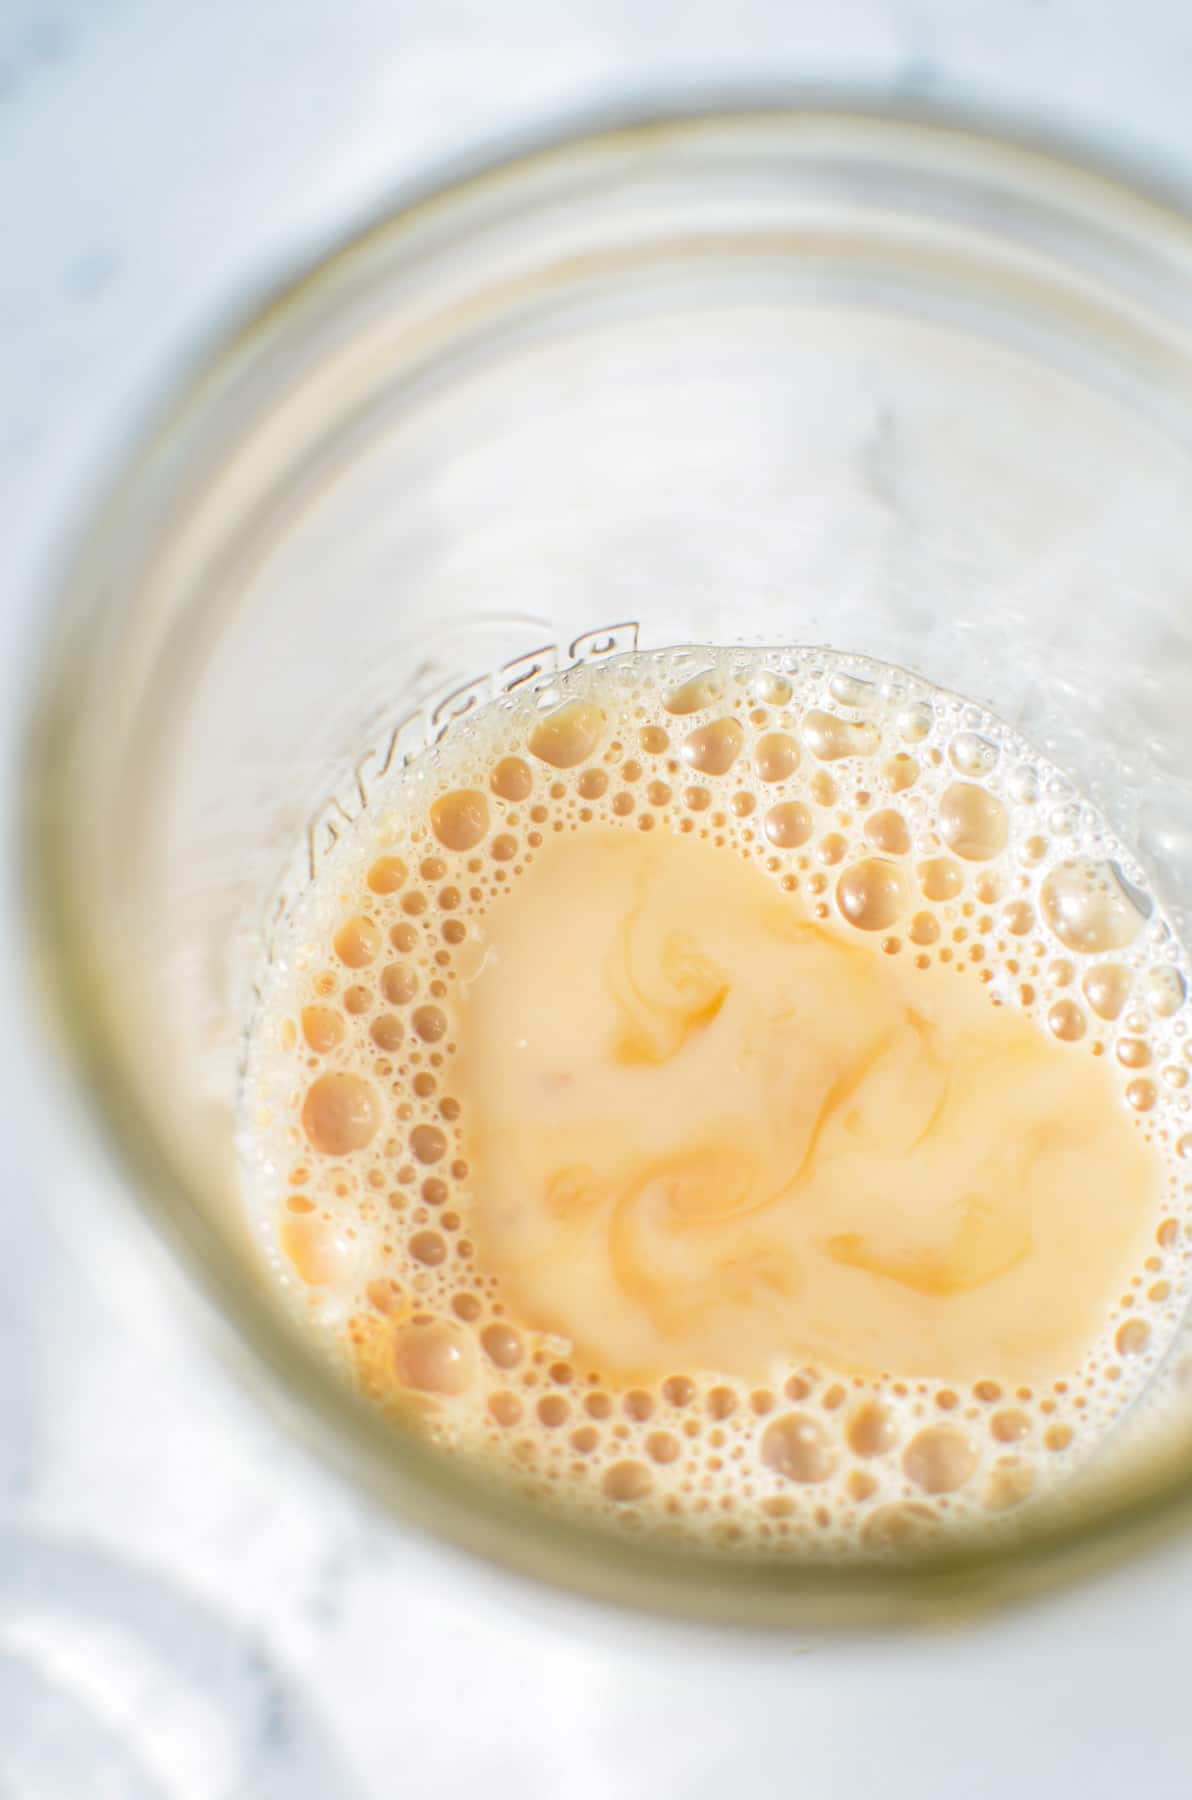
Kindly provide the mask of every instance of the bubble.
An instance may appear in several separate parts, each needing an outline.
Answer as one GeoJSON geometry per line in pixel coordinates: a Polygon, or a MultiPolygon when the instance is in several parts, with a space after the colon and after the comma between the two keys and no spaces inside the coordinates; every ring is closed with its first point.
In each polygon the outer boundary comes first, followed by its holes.
{"type": "Polygon", "coordinates": [[[308,1285],[321,1286],[341,1283],[350,1276],[358,1260],[358,1254],[352,1245],[326,1221],[311,1212],[301,1216],[285,1218],[279,1228],[279,1241],[283,1251],[301,1280],[308,1285]]]}
{"type": "Polygon", "coordinates": [[[1154,1107],[1157,1097],[1157,1091],[1153,1082],[1147,1078],[1137,1078],[1126,1085],[1126,1098],[1130,1106],[1137,1112],[1148,1112],[1154,1107]]]}
{"type": "Polygon", "coordinates": [[[787,779],[797,770],[800,760],[800,752],[796,741],[786,733],[774,732],[763,736],[757,741],[754,752],[754,767],[758,777],[763,783],[776,783],[787,779]]]}
{"type": "Polygon", "coordinates": [[[669,689],[663,694],[662,705],[666,711],[677,716],[685,716],[712,706],[721,698],[724,690],[723,678],[716,669],[708,669],[669,689]]]}
{"type": "Polygon", "coordinates": [[[540,720],[529,736],[528,748],[535,757],[555,768],[571,769],[588,760],[600,743],[606,729],[606,717],[602,710],[591,703],[577,701],[563,705],[540,720]]]}
{"type": "Polygon", "coordinates": [[[414,1234],[409,1241],[409,1252],[416,1262],[429,1267],[439,1266],[447,1257],[447,1246],[444,1240],[438,1233],[428,1230],[423,1230],[414,1234]]]}
{"type": "Polygon", "coordinates": [[[432,803],[430,810],[431,827],[437,840],[448,850],[463,852],[474,848],[482,842],[489,829],[489,805],[484,793],[477,789],[460,789],[442,795],[432,803]]]}
{"type": "Polygon", "coordinates": [[[897,1443],[899,1434],[896,1419],[889,1409],[874,1400],[867,1400],[857,1406],[850,1415],[846,1429],[846,1441],[853,1454],[865,1458],[869,1458],[886,1453],[897,1443]]]}
{"type": "Polygon", "coordinates": [[[766,1517],[778,1519],[787,1519],[793,1516],[797,1510],[795,1502],[787,1495],[768,1495],[760,1501],[760,1510],[766,1517]]]}
{"type": "Polygon", "coordinates": [[[494,837],[490,846],[490,853],[493,859],[498,862],[510,862],[517,856],[519,848],[518,841],[515,837],[507,833],[501,833],[494,837]]]}
{"type": "Polygon", "coordinates": [[[739,755],[744,742],[744,733],[738,722],[732,718],[722,718],[692,730],[681,748],[682,757],[689,767],[698,772],[714,776],[726,774],[739,755]]]}
{"type": "Polygon", "coordinates": [[[828,762],[850,757],[863,757],[872,755],[879,742],[877,728],[870,722],[850,722],[823,711],[814,709],[802,715],[801,730],[804,741],[811,752],[818,760],[828,762]]]}
{"type": "Polygon", "coordinates": [[[1136,1318],[1125,1321],[1118,1329],[1114,1341],[1118,1353],[1122,1355],[1136,1355],[1145,1349],[1150,1339],[1150,1327],[1144,1320],[1136,1318]]]}
{"type": "Polygon", "coordinates": [[[874,693],[873,683],[857,675],[842,671],[833,675],[829,683],[829,693],[840,704],[856,709],[872,704],[874,693]]]}
{"type": "Polygon", "coordinates": [[[400,1017],[392,1013],[385,1013],[378,1016],[370,1025],[370,1036],[378,1048],[387,1053],[392,1053],[398,1049],[404,1036],[404,1027],[400,1017]]]}
{"type": "Polygon", "coordinates": [[[721,1385],[712,1388],[708,1393],[706,1403],[709,1416],[714,1420],[721,1421],[731,1416],[736,1410],[738,1402],[737,1396],[731,1388],[721,1385]]]}
{"type": "Polygon", "coordinates": [[[764,818],[763,827],[767,839],[779,849],[797,848],[809,840],[813,829],[812,814],[802,802],[789,801],[777,804],[769,809],[764,818]]]}
{"type": "Polygon", "coordinates": [[[447,1147],[446,1135],[439,1127],[424,1123],[415,1127],[410,1135],[410,1146],[415,1159],[422,1164],[432,1164],[441,1160],[446,1153],[447,1147]]]}
{"type": "Polygon", "coordinates": [[[1150,1046],[1143,1039],[1124,1037],[1117,1040],[1115,1051],[1117,1059],[1122,1066],[1131,1069],[1138,1069],[1149,1065],[1151,1058],[1150,1046]]]}
{"type": "Polygon", "coordinates": [[[909,899],[905,877],[897,864],[875,857],[868,857],[850,866],[839,877],[836,888],[837,904],[842,915],[857,929],[865,931],[886,930],[906,912],[909,899]]]}
{"type": "Polygon", "coordinates": [[[1082,1011],[1073,1001],[1065,999],[1055,1003],[1048,1011],[1048,1024],[1053,1034],[1063,1042],[1076,1042],[1085,1035],[1086,1023],[1082,1011]]]}
{"type": "Polygon", "coordinates": [[[383,1314],[390,1314],[399,1299],[399,1291],[394,1283],[386,1280],[372,1280],[366,1284],[366,1297],[370,1305],[383,1314]]]}
{"type": "Polygon", "coordinates": [[[312,1005],[302,1008],[301,1018],[303,1038],[307,1046],[317,1054],[325,1054],[342,1043],[345,1033],[344,1023],[339,1013],[327,1007],[312,1005]]]}
{"type": "Polygon", "coordinates": [[[632,1389],[624,1396],[622,1407],[627,1417],[639,1422],[647,1420],[653,1415],[655,1408],[653,1397],[643,1389],[632,1389]]]}
{"type": "Polygon", "coordinates": [[[533,774],[531,768],[522,758],[513,755],[502,758],[494,767],[489,778],[489,786],[494,794],[510,803],[522,803],[530,794],[533,787],[533,774]]]}
{"type": "Polygon", "coordinates": [[[570,1404],[562,1395],[555,1393],[544,1396],[539,1401],[536,1408],[537,1416],[541,1424],[549,1429],[556,1429],[565,1423],[570,1415],[570,1404]]]}
{"type": "Polygon", "coordinates": [[[1172,1016],[1183,1003],[1185,996],[1185,983],[1179,971],[1169,966],[1159,965],[1151,968],[1144,974],[1142,985],[1145,1003],[1155,1015],[1164,1018],[1172,1016]]]}
{"type": "Polygon", "coordinates": [[[414,1010],[411,1022],[418,1037],[426,1043],[436,1043],[444,1037],[447,1029],[447,1017],[440,1007],[431,1004],[420,1006],[414,1010]]]}
{"type": "Polygon", "coordinates": [[[949,744],[948,755],[953,766],[959,773],[972,777],[981,777],[989,775],[997,764],[999,754],[997,746],[973,732],[967,731],[958,734],[949,744]]]}
{"type": "Polygon", "coordinates": [[[1006,930],[1016,936],[1026,936],[1035,926],[1035,914],[1029,903],[1020,900],[1008,903],[1003,912],[1003,922],[1006,930]]]}
{"type": "Polygon", "coordinates": [[[370,865],[367,876],[367,884],[373,893],[382,896],[389,895],[399,890],[405,881],[407,873],[406,865],[397,856],[385,855],[378,858],[370,865]]]}
{"type": "Polygon", "coordinates": [[[681,1452],[680,1440],[672,1433],[663,1429],[649,1434],[646,1439],[646,1450],[653,1461],[661,1465],[668,1465],[677,1460],[681,1452]]]}
{"type": "Polygon", "coordinates": [[[1070,950],[1090,954],[1124,948],[1135,940],[1145,921],[1121,885],[1111,865],[1072,859],[1060,863],[1045,877],[1039,894],[1043,917],[1057,938],[1070,950]]]}
{"type": "Polygon", "coordinates": [[[902,856],[908,854],[911,847],[910,832],[901,814],[890,808],[870,815],[865,824],[865,836],[874,849],[891,856],[902,856]]]}
{"type": "Polygon", "coordinates": [[[954,782],[944,791],[939,804],[939,830],[944,840],[957,855],[968,861],[988,861],[1006,848],[1009,832],[1008,818],[1003,804],[985,789],[970,783],[954,782]]]}
{"type": "Polygon", "coordinates": [[[1031,1428],[1030,1416],[1018,1408],[1001,1409],[993,1415],[990,1421],[991,1434],[998,1441],[1004,1443],[1018,1442],[1029,1435],[1031,1428]]]}
{"type": "Polygon", "coordinates": [[[964,884],[964,873],[959,864],[951,858],[939,857],[920,863],[917,873],[920,887],[927,900],[938,903],[954,899],[962,892],[964,884]]]}
{"type": "Polygon", "coordinates": [[[450,1321],[433,1319],[414,1319],[395,1332],[393,1351],[394,1367],[398,1380],[405,1386],[418,1391],[446,1395],[460,1395],[470,1388],[476,1377],[476,1357],[471,1337],[466,1330],[450,1321]]]}
{"type": "Polygon", "coordinates": [[[486,1326],[480,1334],[480,1342],[485,1353],[498,1368],[508,1370],[520,1365],[524,1355],[524,1347],[519,1333],[507,1324],[495,1322],[486,1326]]]}
{"type": "Polygon", "coordinates": [[[836,1469],[837,1457],[830,1435],[814,1417],[806,1413],[791,1412],[780,1417],[768,1425],[761,1439],[760,1458],[766,1467],[787,1479],[803,1484],[816,1484],[826,1481],[836,1469]]]}
{"type": "Polygon", "coordinates": [[[609,1500],[619,1503],[626,1503],[645,1498],[652,1491],[653,1479],[647,1466],[639,1461],[628,1459],[613,1464],[606,1470],[601,1483],[603,1493],[609,1500]]]}
{"type": "Polygon", "coordinates": [[[1036,803],[1038,796],[1038,780],[1035,770],[1028,765],[1019,765],[1010,770],[1007,782],[1007,790],[1012,800],[1023,806],[1030,806],[1036,803]]]}
{"type": "Polygon", "coordinates": [[[648,754],[655,755],[662,755],[669,747],[669,735],[666,730],[659,726],[649,725],[641,729],[639,736],[639,741],[643,750],[648,754]]]}
{"type": "Polygon", "coordinates": [[[900,736],[907,742],[919,742],[926,738],[930,732],[933,721],[933,713],[931,707],[925,703],[920,702],[907,705],[898,713],[896,722],[900,736]]]}
{"type": "Polygon", "coordinates": [[[334,935],[333,942],[336,953],[343,963],[354,970],[365,967],[374,960],[380,948],[381,936],[379,929],[371,920],[362,916],[354,916],[345,921],[334,935]]]}
{"type": "Polygon", "coordinates": [[[1129,994],[1132,978],[1129,970],[1117,964],[1099,964],[1090,969],[1085,975],[1082,985],[1084,994],[1094,1012],[1105,1021],[1112,1022],[1119,1016],[1129,994]]]}
{"type": "Polygon", "coordinates": [[[327,1155],[341,1156],[365,1147],[375,1135],[381,1124],[381,1105],[375,1089],[364,1077],[350,1073],[330,1073],[320,1077],[309,1086],[302,1108],[302,1123],[308,1139],[315,1149],[327,1155]]]}
{"type": "Polygon", "coordinates": [[[696,1394],[695,1383],[686,1375],[674,1375],[665,1379],[662,1385],[663,1398],[671,1405],[680,1408],[690,1405],[696,1394]]]}
{"type": "Polygon", "coordinates": [[[913,787],[919,775],[919,768],[916,760],[904,752],[898,752],[887,759],[883,767],[883,772],[886,782],[892,793],[901,793],[913,787]]]}
{"type": "Polygon", "coordinates": [[[490,1395],[488,1401],[488,1409],[497,1424],[504,1428],[509,1428],[520,1422],[523,1416],[523,1407],[520,1397],[508,1390],[498,1390],[490,1395]]]}
{"type": "Polygon", "coordinates": [[[934,914],[926,911],[919,911],[912,919],[907,933],[914,945],[929,946],[938,940],[940,933],[939,923],[934,914]]]}
{"type": "Polygon", "coordinates": [[[923,1546],[938,1534],[941,1523],[931,1509],[919,1502],[908,1501],[888,1504],[873,1512],[862,1527],[861,1540],[865,1546],[876,1549],[909,1549],[923,1546]]]}
{"type": "Polygon", "coordinates": [[[784,706],[791,700],[793,691],[790,681],[783,675],[767,670],[756,675],[751,685],[751,690],[755,698],[767,705],[784,706]]]}
{"type": "Polygon", "coordinates": [[[989,1472],[982,1493],[982,1503],[987,1510],[994,1512],[1006,1511],[1026,1500],[1034,1488],[1034,1474],[1030,1464],[1020,1458],[1002,1458],[989,1472]]]}
{"type": "Polygon", "coordinates": [[[977,1467],[978,1453],[971,1439],[957,1427],[941,1425],[928,1427],[917,1433],[907,1446],[902,1459],[903,1471],[912,1483],[930,1494],[950,1493],[964,1486],[977,1467]]]}

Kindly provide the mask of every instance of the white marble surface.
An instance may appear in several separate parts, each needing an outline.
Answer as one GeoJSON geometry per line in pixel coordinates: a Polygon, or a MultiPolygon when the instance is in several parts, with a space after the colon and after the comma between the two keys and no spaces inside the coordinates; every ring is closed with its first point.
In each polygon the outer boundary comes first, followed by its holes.
{"type": "MultiPolygon", "coordinates": [[[[788,1793],[833,1800],[862,1796],[1188,1796],[1192,1772],[1183,1675],[1192,1602],[1192,1540],[1061,1598],[943,1635],[822,1641],[695,1638],[539,1599],[398,1533],[320,1471],[237,1388],[156,1249],[141,1237],[48,1079],[18,999],[11,999],[2,1042],[0,1124],[7,1150],[0,1227],[0,1798],[95,1800],[326,1800],[511,1794],[522,1800],[706,1800],[788,1793]]],[[[231,305],[318,239],[455,151],[619,94],[762,77],[856,83],[973,101],[1112,145],[1160,173],[1192,181],[1192,11],[1172,0],[910,0],[607,1],[455,0],[6,0],[0,11],[0,487],[4,573],[0,705],[5,817],[11,820],[18,724],[51,561],[92,477],[181,353],[231,305]]],[[[20,991],[10,865],[1,948],[6,995],[20,991]]]]}

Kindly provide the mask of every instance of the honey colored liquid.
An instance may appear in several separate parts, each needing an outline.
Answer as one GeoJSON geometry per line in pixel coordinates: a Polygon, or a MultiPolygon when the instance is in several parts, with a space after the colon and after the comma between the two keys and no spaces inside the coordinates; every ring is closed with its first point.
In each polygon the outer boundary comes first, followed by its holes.
{"type": "Polygon", "coordinates": [[[687,651],[609,659],[478,713],[398,773],[285,922],[250,1047],[243,1139],[248,1196],[274,1276],[376,1404],[454,1454],[473,1453],[546,1500],[727,1548],[845,1551],[1001,1519],[1074,1470],[1153,1375],[1185,1305],[1185,982],[1180,948],[1150,898],[1122,874],[1122,852],[1087,805],[993,718],[898,673],[810,652],[687,651]]]}

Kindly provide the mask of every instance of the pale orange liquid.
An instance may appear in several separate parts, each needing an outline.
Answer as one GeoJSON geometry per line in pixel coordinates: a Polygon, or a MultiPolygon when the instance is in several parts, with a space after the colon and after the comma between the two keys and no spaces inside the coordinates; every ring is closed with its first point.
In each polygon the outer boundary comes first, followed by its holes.
{"type": "Polygon", "coordinates": [[[291,924],[252,1042],[253,1180],[267,1258],[307,1322],[343,1355],[360,1389],[391,1418],[544,1499],[704,1543],[813,1554],[881,1549],[1019,1507],[1073,1470],[1158,1370],[1185,1303],[1189,1064],[1183,954],[1154,903],[1122,882],[1111,835],[1085,805],[1055,806],[1065,782],[977,709],[888,672],[860,681],[824,653],[706,652],[610,660],[475,716],[412,766],[342,842],[291,924]]]}
{"type": "Polygon", "coordinates": [[[549,843],[521,881],[516,902],[492,914],[486,965],[465,992],[457,1079],[474,1173],[477,1252],[521,1318],[573,1341],[575,1359],[615,1378],[650,1383],[678,1368],[765,1379],[776,1360],[818,1363],[849,1374],[923,1376],[964,1384],[994,1369],[1009,1383],[1035,1382],[1078,1361],[1146,1243],[1161,1193],[1162,1165],[1125,1114],[1100,1061],[1076,1055],[948,969],[920,970],[808,919],[806,908],[741,860],[686,837],[606,831],[549,843]]]}

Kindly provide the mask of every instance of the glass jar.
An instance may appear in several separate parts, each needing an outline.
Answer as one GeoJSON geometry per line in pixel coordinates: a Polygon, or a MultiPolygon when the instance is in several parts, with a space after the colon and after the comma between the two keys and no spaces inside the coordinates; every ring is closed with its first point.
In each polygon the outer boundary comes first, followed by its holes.
{"type": "Polygon", "coordinates": [[[988,705],[1068,770],[1133,846],[1176,919],[1192,895],[1192,237],[1184,214],[1096,169],[950,122],[810,106],[643,120],[533,150],[409,205],[342,246],[251,318],[188,380],[99,509],[74,563],[39,701],[28,766],[30,917],[62,1039],[141,1204],[233,1323],[247,1363],[320,1446],[400,1516],[533,1575],[650,1607],[760,1622],[874,1620],[1012,1592],[1072,1573],[1184,1517],[1192,1501],[1191,1408],[1177,1402],[1139,1455],[1008,1541],[871,1566],[750,1565],[607,1536],[484,1491],[462,1470],[371,1416],[295,1332],[264,1282],[241,1215],[235,1145],[237,1087],[253,974],[272,921],[393,764],[479,702],[544,670],[638,645],[822,643],[900,664],[988,705]]]}

